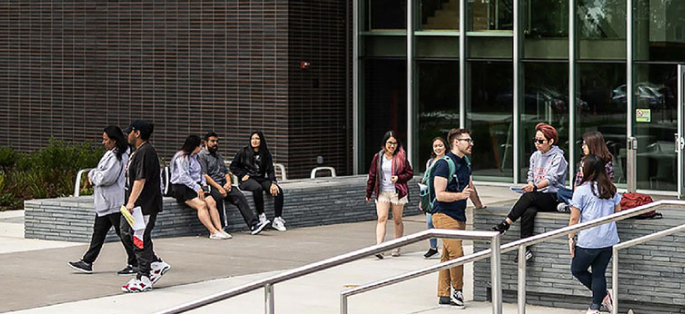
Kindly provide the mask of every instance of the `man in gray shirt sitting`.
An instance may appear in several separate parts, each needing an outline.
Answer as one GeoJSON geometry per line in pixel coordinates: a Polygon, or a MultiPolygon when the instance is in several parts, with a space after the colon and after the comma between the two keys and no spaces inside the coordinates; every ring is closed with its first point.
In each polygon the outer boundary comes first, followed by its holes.
{"type": "Polygon", "coordinates": [[[231,184],[231,176],[225,164],[223,159],[217,152],[219,139],[216,133],[210,131],[204,137],[204,147],[199,154],[199,160],[205,177],[208,184],[212,187],[210,193],[213,198],[217,201],[217,209],[221,217],[222,228],[226,226],[224,205],[222,200],[226,200],[237,207],[253,235],[259,234],[262,230],[270,224],[269,220],[260,222],[250,208],[243,193],[231,184]]]}

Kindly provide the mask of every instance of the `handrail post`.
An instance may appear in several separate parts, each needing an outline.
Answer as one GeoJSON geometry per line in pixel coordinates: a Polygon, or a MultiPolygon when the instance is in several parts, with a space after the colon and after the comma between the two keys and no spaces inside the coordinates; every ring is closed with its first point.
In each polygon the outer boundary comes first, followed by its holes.
{"type": "Polygon", "coordinates": [[[526,260],[525,258],[527,246],[521,245],[518,250],[518,314],[525,314],[526,310],[526,260]]]}
{"type": "Polygon", "coordinates": [[[273,314],[275,313],[274,304],[274,296],[273,285],[271,284],[267,284],[264,286],[265,290],[265,314],[273,314]]]}
{"type": "Polygon", "coordinates": [[[341,293],[340,308],[340,313],[343,314],[347,314],[348,310],[348,304],[347,295],[343,293],[341,293]]]}
{"type": "Polygon", "coordinates": [[[77,172],[75,184],[74,188],[74,192],[73,197],[78,197],[80,196],[81,178],[84,172],[86,172],[91,170],[94,168],[84,168],[86,169],[82,169],[77,172]]]}
{"type": "Polygon", "coordinates": [[[498,233],[496,236],[492,237],[491,242],[491,270],[492,284],[491,288],[492,294],[492,306],[493,314],[502,314],[502,298],[501,275],[501,259],[500,236],[498,233]]]}
{"type": "Polygon", "coordinates": [[[619,261],[618,263],[619,253],[617,247],[613,247],[612,254],[612,291],[613,305],[612,314],[618,314],[618,279],[619,261]]]}

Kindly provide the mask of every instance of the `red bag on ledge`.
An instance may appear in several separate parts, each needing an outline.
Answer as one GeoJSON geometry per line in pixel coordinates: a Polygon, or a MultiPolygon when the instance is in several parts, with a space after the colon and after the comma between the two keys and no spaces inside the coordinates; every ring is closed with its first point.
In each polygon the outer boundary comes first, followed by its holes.
{"type": "MultiPolygon", "coordinates": [[[[649,195],[637,193],[624,193],[620,202],[621,210],[625,210],[637,207],[643,205],[648,204],[653,202],[653,199],[649,195]]],[[[641,219],[657,219],[662,218],[662,214],[657,212],[655,210],[630,218],[641,219]]]]}

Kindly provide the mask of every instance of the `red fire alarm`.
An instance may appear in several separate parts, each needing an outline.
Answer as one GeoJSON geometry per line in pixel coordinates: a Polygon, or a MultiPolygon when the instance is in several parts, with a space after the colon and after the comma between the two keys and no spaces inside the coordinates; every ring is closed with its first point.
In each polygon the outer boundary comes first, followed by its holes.
{"type": "Polygon", "coordinates": [[[305,61],[301,61],[300,64],[300,68],[303,69],[308,69],[310,66],[310,62],[305,61]]]}

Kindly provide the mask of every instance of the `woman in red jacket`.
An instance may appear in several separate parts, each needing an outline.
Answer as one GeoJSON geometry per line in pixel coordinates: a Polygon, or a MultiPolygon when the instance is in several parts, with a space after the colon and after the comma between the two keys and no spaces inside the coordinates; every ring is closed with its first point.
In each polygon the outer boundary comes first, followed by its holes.
{"type": "MultiPolygon", "coordinates": [[[[403,227],[402,217],[404,206],[408,201],[408,188],[407,183],[413,176],[413,171],[405,152],[394,131],[388,131],[383,138],[382,145],[382,150],[375,154],[371,163],[366,191],[366,201],[371,202],[372,193],[375,194],[376,211],[378,217],[376,231],[376,241],[378,245],[384,241],[386,232],[386,224],[390,208],[392,208],[395,236],[395,238],[403,237],[403,227]]],[[[392,252],[392,256],[396,257],[400,255],[399,247],[392,252]]],[[[382,260],[383,254],[377,254],[376,257],[382,260]]]]}

